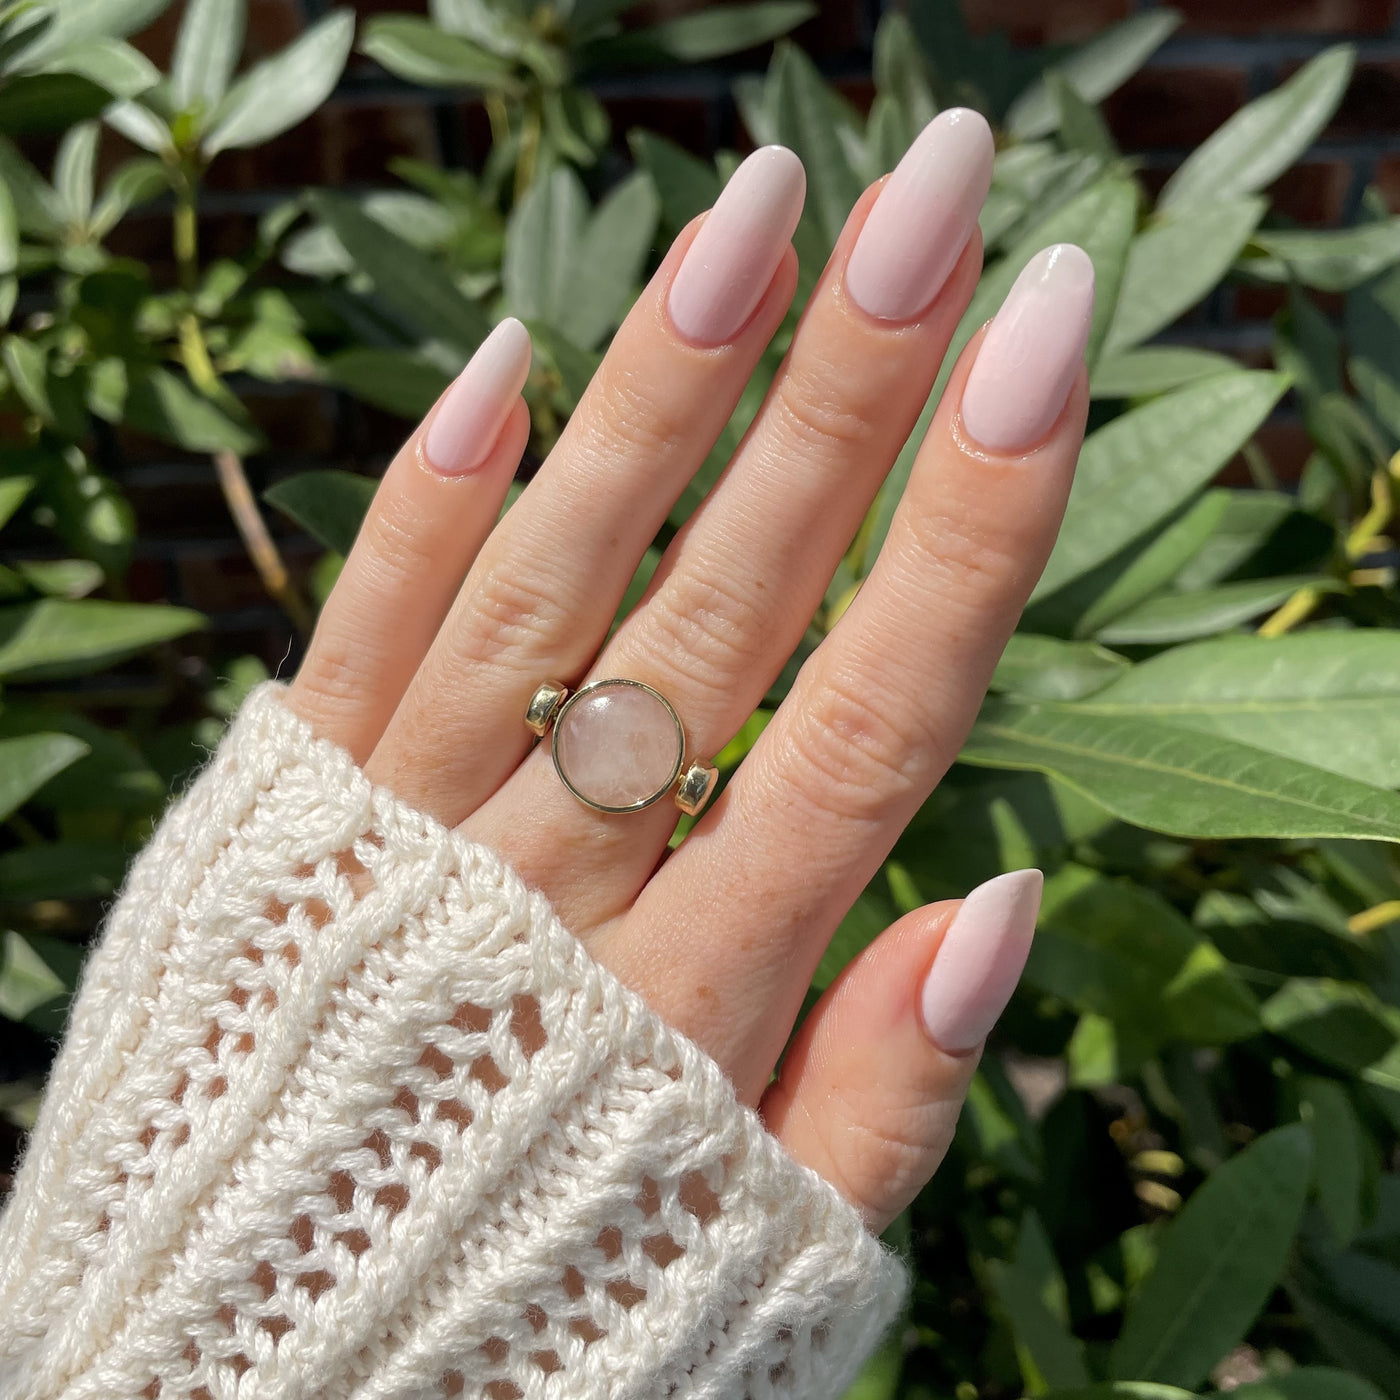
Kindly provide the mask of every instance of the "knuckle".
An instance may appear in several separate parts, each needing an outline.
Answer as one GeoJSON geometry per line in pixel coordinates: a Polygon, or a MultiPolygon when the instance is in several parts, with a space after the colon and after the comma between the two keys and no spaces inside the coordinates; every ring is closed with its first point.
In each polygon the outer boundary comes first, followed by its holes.
{"type": "Polygon", "coordinates": [[[682,401],[636,372],[624,369],[609,369],[606,360],[595,381],[597,395],[587,414],[575,415],[594,425],[593,437],[609,454],[616,453],[619,443],[626,449],[642,455],[669,456],[688,443],[692,435],[691,415],[682,401]]]}
{"type": "Polygon", "coordinates": [[[546,639],[566,634],[573,608],[547,580],[513,569],[490,568],[474,582],[465,613],[465,621],[454,648],[465,662],[484,664],[528,664],[546,639]]]}
{"type": "Polygon", "coordinates": [[[311,696],[319,709],[328,703],[331,709],[363,700],[368,677],[365,647],[348,632],[338,631],[316,638],[295,678],[294,687],[304,696],[311,696]]]}
{"type": "Polygon", "coordinates": [[[877,820],[890,803],[921,783],[926,765],[923,755],[929,746],[922,736],[891,718],[894,701],[882,707],[840,678],[827,678],[816,697],[799,710],[783,765],[802,802],[817,811],[843,820],[877,820]]]}
{"type": "Polygon", "coordinates": [[[727,691],[762,658],[767,621],[764,611],[739,587],[720,578],[701,578],[692,573],[674,573],[649,604],[647,653],[678,673],[686,685],[727,691]]]}
{"type": "Polygon", "coordinates": [[[862,412],[849,399],[843,388],[823,367],[791,368],[778,383],[775,400],[786,434],[795,438],[804,448],[820,452],[847,451],[868,445],[876,431],[876,415],[870,413],[868,404],[862,412]]]}

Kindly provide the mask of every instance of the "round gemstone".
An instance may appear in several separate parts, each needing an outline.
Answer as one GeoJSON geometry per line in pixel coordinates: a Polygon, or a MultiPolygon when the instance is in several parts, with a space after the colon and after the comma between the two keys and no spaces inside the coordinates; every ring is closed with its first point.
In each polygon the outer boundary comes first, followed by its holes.
{"type": "Polygon", "coordinates": [[[557,722],[554,738],[554,756],[562,776],[582,799],[606,808],[631,808],[659,797],[675,778],[683,754],[677,725],[666,705],[649,690],[625,683],[605,682],[573,699],[557,722]]]}

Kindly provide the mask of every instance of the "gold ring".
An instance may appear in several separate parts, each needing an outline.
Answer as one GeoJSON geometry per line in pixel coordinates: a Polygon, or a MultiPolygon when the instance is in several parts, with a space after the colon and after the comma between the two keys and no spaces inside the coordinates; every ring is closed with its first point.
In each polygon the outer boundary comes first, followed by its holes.
{"type": "Polygon", "coordinates": [[[684,728],[674,705],[656,689],[637,680],[612,678],[591,682],[570,695],[566,687],[552,680],[541,683],[526,708],[525,723],[540,738],[552,727],[551,750],[554,766],[562,782],[577,799],[596,811],[623,813],[645,809],[673,790],[676,807],[690,815],[699,814],[713,793],[719,772],[713,764],[694,759],[686,764],[684,728]]]}

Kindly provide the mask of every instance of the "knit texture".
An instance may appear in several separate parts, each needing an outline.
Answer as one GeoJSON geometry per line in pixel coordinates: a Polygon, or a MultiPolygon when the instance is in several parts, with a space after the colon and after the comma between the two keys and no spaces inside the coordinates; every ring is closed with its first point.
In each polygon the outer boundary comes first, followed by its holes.
{"type": "Polygon", "coordinates": [[[902,1302],[904,1271],[830,1185],[786,1155],[711,1060],[599,966],[503,861],[372,786],[343,750],[314,736],[270,684],[252,695],[210,765],[168,815],[136,864],[89,965],[11,1203],[0,1221],[0,1396],[7,1400],[290,1400],[597,1399],[820,1400],[840,1396],[902,1302]]]}

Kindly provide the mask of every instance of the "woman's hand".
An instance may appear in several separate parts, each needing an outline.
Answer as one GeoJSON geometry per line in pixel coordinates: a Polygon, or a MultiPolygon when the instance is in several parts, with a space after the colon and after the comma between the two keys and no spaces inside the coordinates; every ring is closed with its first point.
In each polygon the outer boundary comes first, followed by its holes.
{"type": "Polygon", "coordinates": [[[1053,544],[1081,438],[1088,398],[1082,360],[1092,308],[1092,266],[1078,248],[1049,249],[1030,264],[993,326],[972,341],[953,372],[876,566],[720,797],[662,865],[678,813],[668,801],[623,816],[597,812],[573,797],[524,723],[525,706],[541,681],[632,677],[667,695],[686,725],[688,757],[716,753],[748,718],[794,650],[890,465],[914,426],[982,266],[976,219],[990,180],[993,140],[980,116],[953,110],[932,121],[892,176],[866,192],[852,214],[763,405],[723,477],[672,542],[645,596],[611,638],[608,630],[645,549],[718,436],[794,291],[797,261],[789,244],[805,188],[798,158],[776,146],[748,158],[711,212],[684,230],[632,310],[551,456],[502,522],[494,523],[527,437],[528,336],[517,322],[502,323],[391,464],[292,688],[292,705],[398,795],[499,852],[544,893],[592,954],[714,1057],[793,1155],[822,1173],[880,1229],[917,1193],[944,1154],[983,1041],[1020,975],[1036,915],[1040,876],[1025,871],[905,917],[872,944],[819,1001],[773,1083],[769,1081],[830,934],[958,752],[1004,645],[1053,544]]]}

